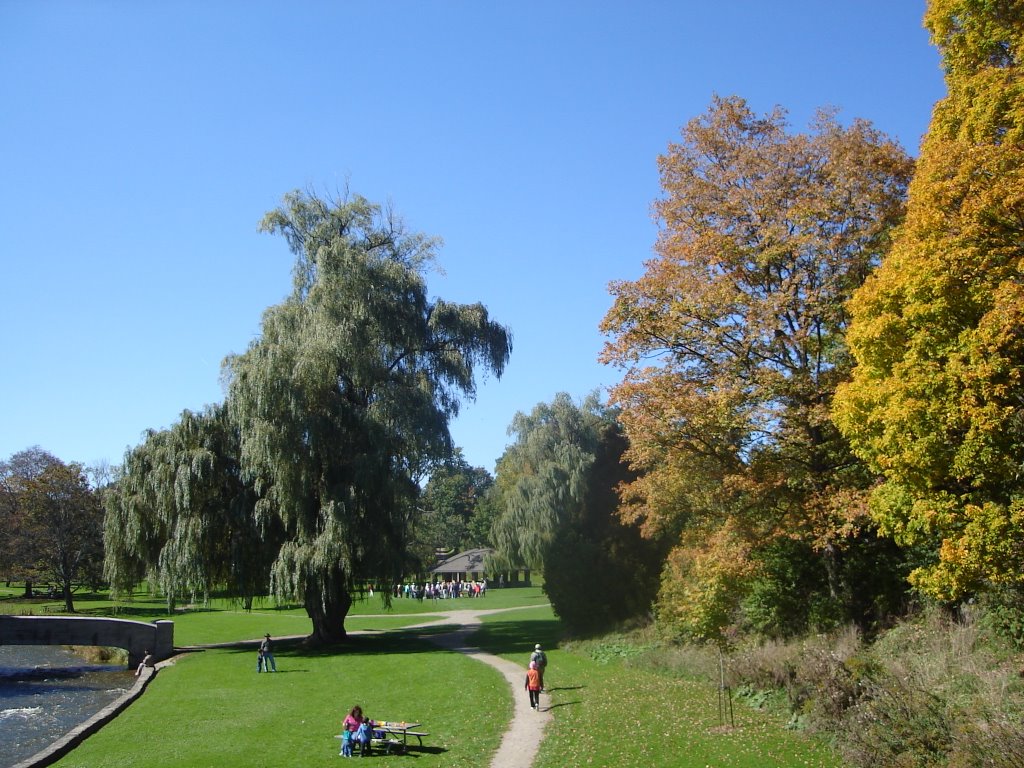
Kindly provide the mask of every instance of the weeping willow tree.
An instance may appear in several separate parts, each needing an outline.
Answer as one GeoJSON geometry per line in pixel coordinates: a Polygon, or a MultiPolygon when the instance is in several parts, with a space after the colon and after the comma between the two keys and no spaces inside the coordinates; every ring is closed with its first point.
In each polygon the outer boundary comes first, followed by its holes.
{"type": "Polygon", "coordinates": [[[345,636],[343,623],[359,580],[396,581],[402,574],[409,527],[418,490],[415,478],[430,464],[452,454],[448,425],[464,397],[475,396],[477,369],[500,376],[511,352],[510,331],[489,319],[486,307],[429,300],[424,273],[436,254],[437,240],[407,231],[397,216],[357,195],[336,202],[294,191],[261,222],[263,231],[284,235],[295,257],[292,294],[263,314],[261,334],[244,353],[225,360],[229,411],[240,430],[242,474],[257,494],[255,514],[260,526],[279,525],[285,534],[270,572],[272,589],[279,598],[302,601],[313,623],[312,642],[336,642],[345,636]]]}
{"type": "Polygon", "coordinates": [[[545,591],[559,617],[574,631],[596,631],[649,609],[657,590],[662,554],[657,543],[642,538],[638,526],[623,523],[617,514],[619,484],[633,479],[623,458],[627,446],[614,412],[601,405],[596,395],[591,395],[579,406],[566,393],[559,393],[550,404],[538,404],[530,414],[517,413],[509,430],[517,438],[498,461],[495,494],[500,512],[491,529],[495,550],[490,571],[525,565],[544,572],[545,591]]]}
{"type": "Polygon", "coordinates": [[[559,393],[551,404],[539,403],[530,414],[517,413],[508,431],[516,439],[498,461],[496,480],[503,510],[492,528],[496,565],[510,567],[521,565],[543,571],[547,554],[555,538],[566,522],[580,515],[585,500],[588,474],[594,461],[601,419],[597,398],[592,394],[580,408],[567,393],[559,393]]]}
{"type": "Polygon", "coordinates": [[[223,405],[210,407],[199,413],[184,411],[179,421],[168,430],[150,430],[142,444],[126,454],[121,476],[106,495],[105,533],[105,572],[115,594],[129,592],[140,579],[148,577],[159,588],[171,608],[179,599],[206,599],[216,587],[226,588],[249,606],[254,595],[265,593],[276,534],[272,529],[258,529],[253,513],[256,498],[250,486],[243,481],[239,464],[239,436],[223,405]]]}

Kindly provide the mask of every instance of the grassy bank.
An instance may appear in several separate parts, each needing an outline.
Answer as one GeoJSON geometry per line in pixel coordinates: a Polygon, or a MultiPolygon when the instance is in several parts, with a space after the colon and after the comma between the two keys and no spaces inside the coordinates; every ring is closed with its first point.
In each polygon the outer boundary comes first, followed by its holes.
{"type": "Polygon", "coordinates": [[[528,611],[488,617],[475,639],[481,646],[495,649],[513,660],[524,664],[535,641],[551,649],[545,683],[550,695],[556,724],[545,735],[536,768],[560,768],[564,766],[613,766],[620,768],[782,768],[797,766],[832,768],[843,764],[824,742],[787,729],[788,713],[781,707],[756,709],[734,701],[732,722],[719,720],[717,684],[704,674],[683,672],[679,667],[651,663],[657,656],[636,637],[610,636],[595,640],[566,643],[555,649],[559,626],[548,611],[528,611]]]}
{"type": "MultiPolygon", "coordinates": [[[[359,702],[371,717],[422,722],[429,735],[424,751],[375,759],[422,768],[486,766],[512,714],[507,686],[500,674],[464,655],[442,651],[398,626],[419,623],[450,609],[532,607],[487,617],[474,639],[479,646],[524,665],[536,641],[549,650],[548,684],[554,720],[541,747],[537,766],[740,767],[838,766],[840,762],[823,746],[785,728],[786,715],[735,705],[735,726],[718,722],[716,685],[706,679],[645,664],[643,646],[634,639],[616,638],[559,645],[560,626],[538,588],[494,590],[485,598],[421,603],[400,599],[387,611],[377,599],[357,604],[345,626],[365,631],[338,649],[310,651],[297,641],[277,641],[278,674],[255,674],[255,653],[249,649],[216,649],[186,654],[158,674],[144,696],[114,721],[57,764],[61,768],[98,768],[132,766],[215,768],[337,765],[339,723],[348,708],[359,702]]],[[[174,615],[176,644],[187,645],[254,639],[268,631],[278,638],[308,633],[308,620],[300,609],[258,606],[251,613],[217,603],[174,615]]],[[[137,598],[130,607],[81,603],[84,613],[130,613],[132,618],[167,618],[162,605],[137,598]]]]}

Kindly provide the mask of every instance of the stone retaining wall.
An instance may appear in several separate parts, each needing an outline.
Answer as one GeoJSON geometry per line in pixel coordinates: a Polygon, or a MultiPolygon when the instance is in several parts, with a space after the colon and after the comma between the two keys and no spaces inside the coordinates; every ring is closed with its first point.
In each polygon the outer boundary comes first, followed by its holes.
{"type": "Polygon", "coordinates": [[[50,616],[5,616],[0,616],[0,645],[67,645],[117,647],[127,650],[129,658],[128,665],[132,669],[141,662],[147,650],[151,652],[157,662],[167,658],[173,654],[173,622],[168,620],[151,623],[109,618],[50,616]]]}

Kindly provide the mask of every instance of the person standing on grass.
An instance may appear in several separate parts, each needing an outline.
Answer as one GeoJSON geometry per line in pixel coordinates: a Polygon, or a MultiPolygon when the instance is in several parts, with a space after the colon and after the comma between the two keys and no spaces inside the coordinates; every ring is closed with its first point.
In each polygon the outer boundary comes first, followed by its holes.
{"type": "Polygon", "coordinates": [[[544,689],[544,673],[546,668],[547,662],[546,656],[542,649],[540,644],[536,644],[535,649],[531,655],[530,659],[531,663],[535,663],[540,676],[541,691],[544,689]]]}
{"type": "Polygon", "coordinates": [[[371,754],[371,741],[375,724],[373,720],[363,716],[354,736],[355,740],[359,745],[360,749],[360,756],[364,757],[371,754]]]}
{"type": "Polygon", "coordinates": [[[342,742],[340,755],[344,757],[353,757],[353,732],[344,727],[341,736],[342,742]]]}
{"type": "Polygon", "coordinates": [[[531,708],[535,710],[539,711],[539,707],[541,687],[541,683],[539,671],[536,662],[530,661],[526,677],[525,687],[528,692],[531,708]]]}
{"type": "Polygon", "coordinates": [[[268,672],[272,671],[276,673],[276,663],[272,651],[271,635],[267,633],[259,648],[258,667],[258,672],[261,663],[264,670],[268,672]]]}

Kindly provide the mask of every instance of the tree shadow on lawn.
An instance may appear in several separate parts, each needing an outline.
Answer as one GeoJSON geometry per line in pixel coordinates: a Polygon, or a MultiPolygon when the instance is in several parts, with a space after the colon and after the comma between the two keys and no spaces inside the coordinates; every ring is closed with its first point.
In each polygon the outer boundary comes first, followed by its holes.
{"type": "MultiPolygon", "coordinates": [[[[349,635],[340,643],[321,646],[310,646],[305,637],[274,638],[275,656],[286,652],[290,658],[318,658],[338,656],[368,656],[429,653],[439,651],[438,646],[426,638],[461,630],[462,626],[451,624],[424,627],[361,632],[349,635]]],[[[516,620],[489,622],[471,628],[465,644],[498,655],[523,655],[528,657],[537,642],[549,649],[554,647],[560,625],[556,619],[516,620]]],[[[252,654],[260,641],[254,639],[228,644],[218,644],[220,648],[231,653],[252,654]]]]}
{"type": "Polygon", "coordinates": [[[553,619],[490,621],[482,623],[477,631],[472,634],[468,640],[468,644],[477,646],[489,652],[499,655],[523,655],[528,658],[537,643],[549,651],[557,645],[561,627],[559,620],[553,619]]]}
{"type": "Polygon", "coordinates": [[[113,608],[94,608],[81,610],[80,613],[102,617],[119,618],[138,618],[138,620],[154,621],[161,620],[172,620],[179,614],[173,613],[168,613],[165,606],[159,605],[136,605],[131,606],[120,606],[113,608]]]}
{"type": "MultiPolygon", "coordinates": [[[[313,659],[338,656],[366,657],[383,655],[418,654],[437,651],[439,647],[418,636],[419,632],[403,632],[349,635],[343,642],[335,644],[316,646],[309,645],[304,637],[274,639],[274,652],[280,664],[281,657],[297,659],[313,659]]],[[[232,654],[253,654],[261,640],[245,640],[219,646],[220,649],[232,654]]]]}

